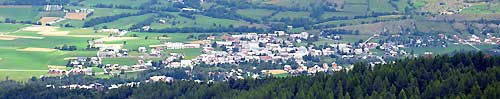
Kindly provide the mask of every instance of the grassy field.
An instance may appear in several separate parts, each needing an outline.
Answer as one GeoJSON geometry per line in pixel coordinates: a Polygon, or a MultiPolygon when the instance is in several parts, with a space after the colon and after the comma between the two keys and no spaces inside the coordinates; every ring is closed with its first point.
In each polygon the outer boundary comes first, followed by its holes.
{"type": "Polygon", "coordinates": [[[367,5],[357,4],[351,4],[349,5],[345,5],[345,9],[343,11],[347,12],[362,13],[366,12],[368,8],[368,7],[367,5]]]}
{"type": "Polygon", "coordinates": [[[65,20],[54,24],[53,26],[60,26],[61,27],[67,24],[68,24],[75,27],[83,27],[84,23],[84,21],[78,20],[65,20]]]}
{"type": "Polygon", "coordinates": [[[101,33],[96,33],[96,31],[91,29],[85,28],[58,28],[58,30],[63,31],[69,31],[69,34],[72,35],[107,35],[109,34],[101,33]]]}
{"type": "Polygon", "coordinates": [[[411,0],[392,0],[396,5],[397,7],[395,8],[399,10],[397,11],[404,12],[405,10],[406,9],[404,8],[411,7],[411,6],[409,2],[411,0]]]}
{"type": "Polygon", "coordinates": [[[272,75],[275,77],[280,78],[284,78],[290,76],[288,73],[282,73],[284,74],[280,74],[272,75]]]}
{"type": "Polygon", "coordinates": [[[36,16],[37,18],[42,17],[64,17],[66,13],[62,11],[55,11],[51,12],[41,12],[36,16]]]}
{"type": "MultiPolygon", "coordinates": [[[[0,70],[5,69],[0,73],[0,77],[4,77],[8,76],[15,80],[26,80],[34,76],[39,76],[43,74],[47,74],[48,65],[64,65],[68,62],[63,58],[74,57],[92,57],[96,56],[97,51],[89,51],[83,50],[87,45],[86,41],[92,38],[72,37],[46,36],[41,35],[36,32],[28,31],[16,31],[21,28],[29,26],[31,25],[15,24],[0,24],[0,29],[4,32],[12,32],[7,35],[28,36],[43,37],[43,39],[38,39],[20,38],[13,40],[0,40],[0,52],[3,54],[0,54],[0,70]],[[71,45],[76,45],[78,49],[77,51],[52,51],[48,52],[34,51],[18,51],[21,49],[29,47],[42,48],[46,48],[50,49],[64,44],[71,45]],[[33,71],[24,71],[26,70],[35,70],[33,71]],[[11,71],[16,70],[18,71],[11,71]]],[[[95,35],[94,31],[89,29],[69,28],[59,28],[59,30],[64,31],[69,31],[69,35],[95,35]]]]}
{"type": "Polygon", "coordinates": [[[213,28],[220,27],[218,26],[224,27],[228,27],[231,25],[233,25],[235,27],[240,26],[246,24],[242,21],[239,21],[226,19],[214,18],[206,16],[200,15],[193,15],[197,18],[193,19],[195,20],[179,16],[178,13],[168,13],[177,17],[173,18],[159,18],[167,21],[167,23],[166,24],[162,24],[158,22],[155,22],[150,26],[154,29],[173,28],[193,27],[213,28]],[[175,24],[171,24],[174,22],[175,22],[175,24]],[[215,23],[215,27],[214,25],[215,23]]]}
{"type": "Polygon", "coordinates": [[[468,8],[463,9],[462,12],[462,13],[467,14],[487,14],[500,13],[500,4],[486,4],[482,3],[484,4],[474,5],[468,8]]]}
{"type": "Polygon", "coordinates": [[[22,81],[26,81],[32,78],[33,77],[39,78],[41,74],[42,75],[46,75],[48,74],[47,71],[34,71],[26,72],[10,71],[0,71],[0,81],[6,80],[8,78],[10,80],[22,81]]]}
{"type": "MultiPolygon", "coordinates": [[[[427,47],[417,48],[404,48],[403,50],[407,51],[408,52],[414,51],[415,54],[424,54],[424,52],[433,52],[433,54],[441,54],[450,53],[456,51],[477,51],[474,48],[468,45],[458,45],[450,44],[448,47],[444,48],[427,47]]],[[[487,45],[474,45],[484,51],[485,50],[487,50],[492,48],[495,46],[487,45]]]]}
{"type": "Polygon", "coordinates": [[[412,2],[412,6],[416,8],[420,8],[426,5],[426,2],[423,0],[416,0],[412,2]]]}
{"type": "Polygon", "coordinates": [[[281,12],[271,17],[273,19],[277,19],[277,20],[281,18],[308,18],[310,14],[309,12],[299,12],[287,11],[285,12],[281,12]]]}
{"type": "Polygon", "coordinates": [[[183,54],[185,57],[185,59],[189,60],[194,58],[202,54],[201,51],[203,50],[200,48],[190,48],[186,49],[168,49],[166,50],[166,54],[175,53],[183,54]]]}
{"type": "Polygon", "coordinates": [[[100,27],[107,26],[109,28],[123,29],[127,29],[131,27],[139,22],[141,22],[149,18],[153,17],[154,14],[144,14],[146,15],[133,16],[119,19],[112,22],[101,24],[100,24],[95,27],[100,27]],[[130,21],[130,20],[134,20],[135,21],[130,21]]]}
{"type": "MultiPolygon", "coordinates": [[[[150,33],[136,32],[132,32],[130,33],[129,33],[125,36],[130,36],[135,34],[139,36],[138,39],[131,40],[127,40],[125,46],[124,44],[124,48],[131,49],[136,49],[139,47],[148,47],[149,45],[153,45],[162,44],[165,42],[182,42],[187,43],[196,39],[188,39],[186,38],[190,35],[196,36],[201,34],[203,33],[150,33]],[[158,39],[158,37],[162,37],[164,35],[168,36],[167,39],[158,39]],[[148,39],[144,39],[147,37],[148,37],[148,39]]],[[[123,41],[115,41],[113,42],[106,42],[104,43],[111,44],[122,44],[125,42],[123,41]]]]}
{"type": "Polygon", "coordinates": [[[39,11],[37,11],[43,7],[40,6],[34,6],[30,8],[0,8],[0,20],[3,21],[7,18],[13,19],[19,21],[36,21],[40,18],[37,17],[39,13],[39,11]]]}
{"type": "Polygon", "coordinates": [[[397,10],[391,6],[389,2],[391,0],[368,0],[369,2],[368,1],[370,8],[368,8],[372,11],[377,12],[391,12],[397,10]]]}
{"type": "Polygon", "coordinates": [[[65,44],[69,45],[73,45],[77,46],[77,48],[81,49],[86,47],[87,45],[87,40],[90,40],[90,38],[81,38],[63,37],[44,37],[44,39],[27,39],[21,38],[14,40],[0,41],[0,46],[15,47],[21,47],[19,48],[27,47],[31,47],[48,48],[52,48],[65,44]]]}
{"type": "Polygon", "coordinates": [[[347,12],[346,12],[326,12],[320,17],[323,19],[329,18],[334,16],[341,17],[348,17],[353,18],[355,16],[360,16],[365,14],[361,13],[347,12]]]}
{"type": "MultiPolygon", "coordinates": [[[[95,10],[92,15],[87,18],[88,19],[81,21],[83,20],[65,20],[61,22],[56,23],[54,26],[61,26],[67,24],[69,24],[75,27],[83,27],[84,22],[87,20],[93,19],[94,18],[107,16],[111,16],[119,14],[128,13],[136,13],[140,10],[126,9],[122,9],[104,8],[92,8],[95,10]]],[[[76,9],[81,7],[69,7],[71,8],[75,8],[76,9]]]]}
{"type": "Polygon", "coordinates": [[[0,24],[0,32],[13,32],[18,30],[22,28],[30,26],[31,25],[21,24],[2,24],[4,23],[0,24]]]}
{"type": "Polygon", "coordinates": [[[249,17],[255,19],[260,19],[267,16],[270,16],[273,12],[272,10],[262,9],[241,9],[243,10],[238,10],[237,13],[241,15],[249,17]]]}
{"type": "Polygon", "coordinates": [[[97,18],[95,17],[109,16],[125,13],[134,13],[138,12],[138,10],[126,9],[121,9],[105,8],[94,8],[95,10],[92,16],[88,17],[88,19],[97,18]]]}
{"type": "Polygon", "coordinates": [[[67,61],[64,60],[64,58],[71,57],[77,57],[88,56],[86,57],[96,56],[96,51],[72,51],[70,52],[66,51],[44,52],[39,52],[19,51],[15,50],[17,49],[9,48],[11,49],[5,48],[0,49],[1,50],[3,54],[0,55],[2,59],[0,62],[0,69],[18,69],[25,70],[23,69],[32,70],[46,70],[48,65],[65,65],[67,61]]]}
{"type": "Polygon", "coordinates": [[[453,30],[453,26],[452,25],[448,23],[438,22],[422,21],[417,21],[416,24],[416,28],[417,26],[418,31],[423,32],[433,32],[450,33],[457,33],[457,32],[453,30]]]}
{"type": "Polygon", "coordinates": [[[338,26],[342,25],[340,24],[349,25],[355,25],[362,24],[362,22],[368,23],[373,22],[377,20],[381,21],[394,20],[399,18],[401,16],[381,16],[377,17],[373,17],[358,19],[347,20],[343,20],[329,21],[317,24],[315,25],[329,25],[327,24],[333,25],[331,24],[338,26]]]}
{"type": "Polygon", "coordinates": [[[137,59],[139,58],[104,58],[102,62],[102,64],[115,64],[128,65],[132,65],[137,64],[137,59]]]}
{"type": "Polygon", "coordinates": [[[85,0],[82,2],[79,3],[89,7],[92,6],[97,5],[95,4],[100,4],[111,5],[109,4],[116,5],[128,5],[133,7],[137,7],[144,3],[150,1],[148,0],[85,0]]]}

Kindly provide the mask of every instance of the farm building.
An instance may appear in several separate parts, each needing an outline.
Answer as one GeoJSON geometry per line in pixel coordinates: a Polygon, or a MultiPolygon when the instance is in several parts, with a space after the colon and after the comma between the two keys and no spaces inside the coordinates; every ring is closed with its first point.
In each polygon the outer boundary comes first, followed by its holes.
{"type": "Polygon", "coordinates": [[[68,12],[70,13],[65,13],[67,14],[63,17],[67,19],[78,20],[85,20],[88,14],[89,13],[83,12],[68,12]]]}
{"type": "Polygon", "coordinates": [[[65,20],[63,18],[57,17],[42,17],[38,22],[39,24],[44,25],[48,25],[49,26],[56,23],[65,20]]]}
{"type": "Polygon", "coordinates": [[[118,29],[102,29],[97,32],[113,33],[118,33],[121,31],[118,29]]]}
{"type": "Polygon", "coordinates": [[[165,44],[168,50],[169,49],[181,49],[185,46],[184,45],[183,43],[178,43],[169,42],[165,43],[165,44]]]}
{"type": "Polygon", "coordinates": [[[58,11],[62,10],[63,6],[61,5],[45,5],[44,7],[44,11],[58,11]]]}

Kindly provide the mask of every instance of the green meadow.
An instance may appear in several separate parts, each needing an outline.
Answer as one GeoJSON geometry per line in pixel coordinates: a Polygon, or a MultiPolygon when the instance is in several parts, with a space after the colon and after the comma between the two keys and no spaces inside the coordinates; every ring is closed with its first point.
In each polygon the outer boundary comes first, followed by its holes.
{"type": "Polygon", "coordinates": [[[481,4],[477,5],[474,5],[470,7],[466,8],[462,10],[462,13],[467,14],[491,14],[500,13],[500,4],[481,4]]]}
{"type": "Polygon", "coordinates": [[[87,7],[93,6],[99,4],[103,4],[108,5],[112,4],[113,5],[127,5],[135,7],[137,7],[144,3],[145,3],[149,0],[85,0],[82,2],[79,3],[84,5],[85,6],[89,6],[87,7]]]}
{"type": "Polygon", "coordinates": [[[13,32],[23,28],[26,27],[30,26],[31,25],[21,24],[0,24],[0,33],[3,32],[13,32]]]}
{"type": "Polygon", "coordinates": [[[40,77],[40,75],[47,75],[47,71],[31,71],[27,72],[11,71],[0,71],[0,81],[7,80],[7,79],[10,80],[22,81],[23,82],[27,81],[33,77],[37,77],[36,78],[40,77]]]}
{"type": "Polygon", "coordinates": [[[273,12],[272,10],[262,9],[240,9],[242,10],[238,10],[237,13],[241,15],[255,19],[260,19],[264,17],[271,16],[273,12]]]}
{"type": "Polygon", "coordinates": [[[209,16],[198,15],[194,15],[195,19],[191,19],[177,15],[180,13],[168,13],[171,14],[177,17],[173,18],[159,18],[157,19],[162,19],[167,21],[167,23],[163,24],[162,24],[158,22],[153,22],[151,26],[151,28],[155,29],[174,28],[193,27],[213,28],[220,27],[218,26],[224,27],[228,27],[231,25],[236,26],[234,27],[240,26],[245,24],[245,22],[234,20],[225,19],[208,17],[209,16]]]}
{"type": "MultiPolygon", "coordinates": [[[[63,58],[74,57],[91,57],[96,56],[97,51],[88,51],[83,49],[87,47],[87,41],[93,38],[73,37],[47,36],[40,35],[36,32],[28,31],[17,31],[22,28],[30,26],[31,25],[17,24],[0,24],[0,30],[3,32],[9,32],[8,35],[22,36],[26,36],[43,37],[42,39],[18,38],[14,40],[0,40],[0,52],[3,54],[0,54],[0,76],[3,81],[3,78],[8,76],[9,79],[17,80],[21,81],[26,80],[34,76],[38,76],[47,74],[48,65],[64,65],[68,62],[63,58]],[[20,51],[20,49],[31,47],[38,48],[46,48],[51,49],[57,46],[65,45],[64,44],[77,46],[78,50],[74,51],[51,51],[47,52],[37,51],[20,51]]],[[[106,34],[95,34],[93,30],[88,29],[68,28],[59,28],[59,30],[64,31],[69,31],[69,35],[108,35],[106,34]]]]}
{"type": "Polygon", "coordinates": [[[106,26],[109,28],[123,29],[127,29],[131,27],[135,24],[139,22],[141,22],[149,18],[153,17],[154,14],[146,14],[144,15],[134,16],[123,18],[107,23],[97,25],[97,27],[101,27],[106,26]],[[130,21],[130,20],[134,20],[135,21],[130,21]]]}
{"type": "Polygon", "coordinates": [[[0,8],[0,20],[3,21],[7,18],[12,19],[19,21],[35,21],[39,18],[35,16],[38,16],[39,12],[38,10],[42,8],[41,6],[32,6],[34,7],[24,8],[0,8]]]}

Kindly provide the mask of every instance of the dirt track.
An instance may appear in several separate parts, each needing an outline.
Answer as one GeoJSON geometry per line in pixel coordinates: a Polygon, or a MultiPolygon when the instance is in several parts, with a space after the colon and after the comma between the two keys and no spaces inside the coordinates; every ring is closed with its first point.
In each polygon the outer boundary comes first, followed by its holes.
{"type": "Polygon", "coordinates": [[[28,47],[29,48],[19,49],[16,51],[25,51],[40,52],[48,52],[57,51],[57,49],[46,48],[42,48],[28,47]]]}
{"type": "Polygon", "coordinates": [[[35,39],[42,39],[45,37],[40,37],[26,36],[22,36],[8,35],[0,35],[0,40],[14,40],[20,38],[35,39]]]}

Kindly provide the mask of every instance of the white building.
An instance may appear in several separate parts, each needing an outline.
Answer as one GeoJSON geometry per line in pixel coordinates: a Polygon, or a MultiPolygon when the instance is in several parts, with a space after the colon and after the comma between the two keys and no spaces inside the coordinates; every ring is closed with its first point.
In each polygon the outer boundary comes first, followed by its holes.
{"type": "Polygon", "coordinates": [[[182,43],[178,43],[169,42],[165,43],[165,44],[168,50],[169,49],[180,49],[184,48],[184,44],[182,43]]]}
{"type": "Polygon", "coordinates": [[[189,60],[181,60],[180,64],[182,68],[183,67],[189,67],[193,66],[193,61],[189,60]]]}

